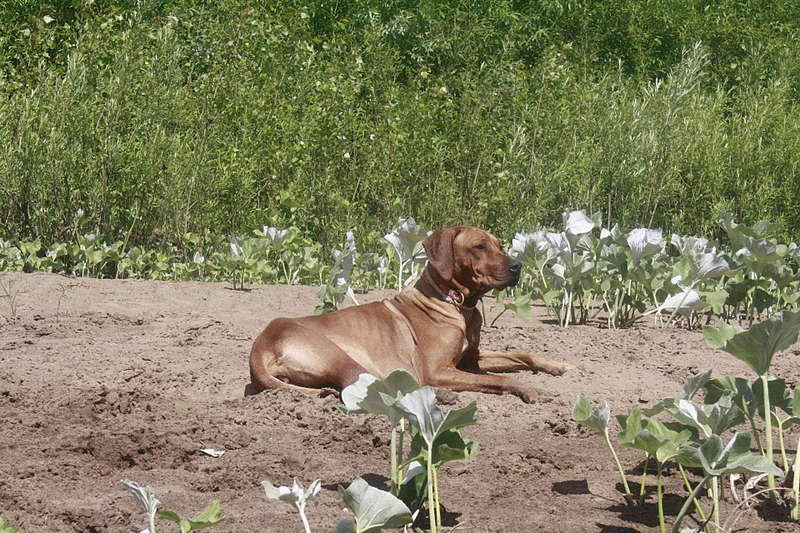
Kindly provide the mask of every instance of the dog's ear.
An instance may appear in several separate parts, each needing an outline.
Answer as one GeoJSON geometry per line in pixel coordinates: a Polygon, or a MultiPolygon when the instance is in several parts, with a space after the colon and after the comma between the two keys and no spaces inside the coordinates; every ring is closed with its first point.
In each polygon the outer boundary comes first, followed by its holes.
{"type": "Polygon", "coordinates": [[[443,279],[448,281],[452,279],[454,272],[454,264],[453,241],[461,229],[457,227],[449,227],[433,233],[426,238],[423,243],[429,263],[443,279]]]}

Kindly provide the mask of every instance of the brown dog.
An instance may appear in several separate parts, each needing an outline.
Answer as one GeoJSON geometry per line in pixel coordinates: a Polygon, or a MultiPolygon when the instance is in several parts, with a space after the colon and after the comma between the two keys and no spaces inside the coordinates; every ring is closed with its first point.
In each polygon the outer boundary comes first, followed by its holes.
{"type": "Polygon", "coordinates": [[[479,351],[479,344],[482,316],[475,308],[482,296],[489,290],[515,286],[522,266],[503,252],[499,240],[486,231],[471,227],[448,227],[429,236],[423,243],[428,257],[428,265],[414,285],[388,300],[344,309],[319,316],[274,319],[255,340],[250,356],[251,383],[246,389],[246,394],[286,386],[303,389],[329,387],[341,389],[354,382],[362,372],[382,377],[399,368],[407,370],[422,384],[462,391],[515,394],[526,402],[534,401],[538,391],[510,377],[485,373],[528,369],[558,375],[573,367],[531,354],[479,351]]]}

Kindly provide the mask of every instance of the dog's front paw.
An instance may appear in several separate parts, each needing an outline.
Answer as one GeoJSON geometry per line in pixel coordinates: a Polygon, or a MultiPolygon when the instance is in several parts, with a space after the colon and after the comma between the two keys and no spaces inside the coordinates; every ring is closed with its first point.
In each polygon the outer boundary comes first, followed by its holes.
{"type": "Polygon", "coordinates": [[[529,404],[535,402],[539,400],[541,396],[541,392],[537,389],[533,387],[524,387],[519,390],[517,394],[522,401],[529,404]]]}
{"type": "Polygon", "coordinates": [[[577,366],[566,363],[550,362],[543,366],[542,370],[547,373],[554,376],[560,376],[569,371],[574,370],[577,366]]]}

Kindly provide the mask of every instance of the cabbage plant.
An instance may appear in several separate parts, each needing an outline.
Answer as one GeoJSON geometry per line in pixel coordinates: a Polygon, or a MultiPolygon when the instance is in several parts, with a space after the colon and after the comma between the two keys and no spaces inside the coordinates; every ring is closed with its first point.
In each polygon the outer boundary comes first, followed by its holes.
{"type": "Polygon", "coordinates": [[[677,516],[672,531],[677,532],[683,518],[688,511],[689,506],[703,485],[710,482],[713,502],[714,521],[719,525],[719,476],[747,472],[766,473],[773,476],[782,474],[781,470],[769,459],[763,456],[750,453],[750,435],[745,432],[737,432],[727,444],[717,435],[712,435],[699,446],[689,445],[682,448],[680,460],[689,466],[701,465],[705,475],[703,482],[698,485],[686,501],[677,516]]]}
{"type": "Polygon", "coordinates": [[[316,314],[337,310],[345,296],[349,296],[356,305],[358,304],[351,286],[351,278],[357,254],[354,235],[352,231],[347,231],[345,238],[345,246],[343,251],[336,249],[332,251],[334,263],[328,283],[321,286],[318,292],[319,303],[316,308],[316,314]]]}
{"type": "Polygon", "coordinates": [[[382,414],[388,417],[392,427],[390,445],[390,477],[392,484],[392,493],[398,495],[402,483],[403,457],[403,443],[405,432],[405,420],[403,411],[394,406],[403,395],[417,390],[420,386],[411,374],[403,370],[398,369],[389,374],[385,379],[379,379],[370,374],[361,374],[355,382],[344,389],[341,394],[341,398],[344,405],[343,412],[348,413],[371,413],[382,414]]]}
{"type": "MultiPolygon", "coordinates": [[[[748,330],[744,330],[740,327],[723,324],[717,327],[706,326],[704,333],[707,343],[713,347],[726,351],[749,366],[759,377],[762,383],[762,401],[765,424],[766,449],[768,461],[773,462],[772,421],[769,392],[768,373],[770,364],[775,353],[786,350],[796,341],[800,332],[800,312],[786,312],[777,313],[765,321],[755,325],[748,330]]],[[[775,497],[775,482],[773,474],[768,474],[768,487],[772,489],[771,496],[775,497]]]]}
{"type": "Polygon", "coordinates": [[[121,482],[127,487],[129,492],[140,502],[145,509],[149,525],[146,531],[148,533],[156,533],[155,524],[155,517],[175,522],[179,525],[181,533],[187,533],[214,526],[222,521],[221,507],[218,501],[213,501],[197,515],[190,519],[181,518],[176,512],[168,510],[159,510],[160,501],[156,498],[154,488],[147,486],[142,486],[135,482],[127,480],[121,482]]]}
{"type": "Polygon", "coordinates": [[[433,387],[426,386],[404,395],[396,402],[396,406],[413,425],[426,445],[425,452],[429,516],[431,533],[439,533],[441,529],[441,517],[439,503],[439,492],[437,470],[437,464],[443,462],[442,457],[454,455],[458,458],[465,458],[474,453],[468,444],[457,433],[458,429],[476,423],[476,405],[474,401],[466,407],[447,411],[441,410],[436,403],[433,387]]]}
{"type": "Polygon", "coordinates": [[[404,287],[407,279],[414,278],[416,266],[424,263],[426,257],[422,242],[427,236],[428,232],[420,229],[413,218],[408,218],[400,221],[397,227],[383,237],[386,241],[390,243],[397,254],[399,262],[398,277],[398,291],[404,287]],[[409,270],[409,274],[407,278],[403,277],[407,267],[409,270]]]}
{"type": "Polygon", "coordinates": [[[305,511],[305,507],[309,501],[319,494],[321,486],[320,480],[316,480],[305,490],[303,486],[295,476],[292,487],[280,486],[276,487],[267,480],[261,482],[267,498],[283,501],[293,506],[297,510],[303,524],[305,533],[311,533],[311,531],[305,511]]]}
{"type": "Polygon", "coordinates": [[[633,504],[633,496],[631,492],[623,469],[609,436],[609,424],[611,413],[608,403],[606,401],[603,408],[592,408],[587,399],[582,395],[578,393],[572,413],[572,418],[576,422],[602,434],[611,453],[621,478],[625,492],[625,499],[629,506],[633,504]]]}

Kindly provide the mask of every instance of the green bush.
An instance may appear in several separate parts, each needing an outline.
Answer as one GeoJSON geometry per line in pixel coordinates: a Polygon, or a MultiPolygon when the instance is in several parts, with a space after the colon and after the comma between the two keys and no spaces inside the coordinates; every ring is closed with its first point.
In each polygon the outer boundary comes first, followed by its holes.
{"type": "Polygon", "coordinates": [[[725,207],[746,223],[763,217],[783,223],[785,237],[795,237],[800,223],[800,61],[795,52],[799,16],[792,0],[769,3],[726,1],[700,7],[665,1],[430,2],[350,0],[331,2],[180,1],[141,2],[14,0],[0,6],[0,139],[0,238],[67,240],[75,212],[83,208],[101,234],[133,244],[176,244],[186,232],[226,235],[266,224],[293,227],[329,247],[351,228],[367,242],[377,242],[397,217],[411,215],[429,228],[457,222],[484,226],[508,238],[516,230],[558,224],[561,210],[581,207],[627,227],[644,225],[687,234],[716,232],[716,214],[725,207]]]}

